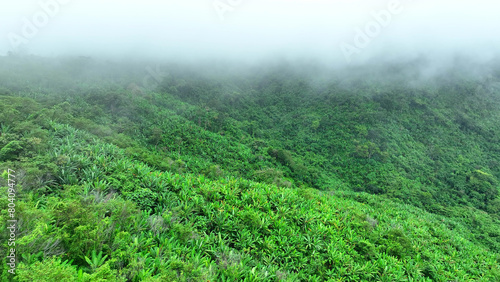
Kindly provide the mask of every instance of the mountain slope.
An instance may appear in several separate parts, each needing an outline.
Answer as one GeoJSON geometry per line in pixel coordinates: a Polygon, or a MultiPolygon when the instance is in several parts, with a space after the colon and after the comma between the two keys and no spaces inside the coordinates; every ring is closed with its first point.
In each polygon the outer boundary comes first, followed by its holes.
{"type": "MultiPolygon", "coordinates": [[[[317,78],[279,66],[232,74],[171,67],[169,75],[155,91],[130,86],[130,82],[142,80],[140,74],[128,69],[85,60],[55,62],[40,58],[1,58],[4,67],[0,76],[0,170],[15,169],[17,181],[16,212],[19,225],[16,240],[19,262],[16,280],[25,281],[50,273],[49,279],[89,280],[110,279],[136,281],[283,280],[287,281],[362,280],[386,281],[413,280],[477,280],[494,281],[500,279],[498,170],[499,94],[493,78],[467,80],[451,75],[416,86],[409,82],[347,78],[350,74],[334,76],[340,80],[317,78]]],[[[8,200],[2,198],[2,219],[8,219],[8,200]]],[[[5,278],[9,275],[4,262],[2,271],[5,278]]]]}

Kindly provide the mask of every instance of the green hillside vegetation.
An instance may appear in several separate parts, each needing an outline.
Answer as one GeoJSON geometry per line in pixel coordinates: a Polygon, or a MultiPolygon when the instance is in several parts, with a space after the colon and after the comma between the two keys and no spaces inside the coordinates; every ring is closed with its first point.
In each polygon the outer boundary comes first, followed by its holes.
{"type": "MultiPolygon", "coordinates": [[[[483,73],[463,72],[463,62],[435,76],[426,77],[419,72],[426,64],[425,59],[397,65],[353,67],[337,71],[310,64],[275,63],[266,66],[234,68],[215,64],[191,66],[173,63],[161,67],[165,73],[160,82],[144,88],[145,64],[108,62],[85,58],[0,57],[0,171],[16,170],[17,264],[15,277],[7,272],[6,257],[0,269],[3,280],[20,281],[488,281],[500,281],[500,63],[489,66],[483,73]]],[[[3,196],[0,201],[2,223],[8,219],[8,199],[3,196]]],[[[8,229],[3,224],[1,252],[7,254],[8,229]]],[[[0,180],[2,196],[7,194],[6,172],[0,180]]]]}

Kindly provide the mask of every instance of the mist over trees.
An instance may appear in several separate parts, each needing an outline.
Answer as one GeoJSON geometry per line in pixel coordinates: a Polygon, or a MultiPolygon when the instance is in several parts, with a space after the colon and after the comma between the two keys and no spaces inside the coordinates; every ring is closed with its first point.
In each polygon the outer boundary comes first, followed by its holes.
{"type": "Polygon", "coordinates": [[[303,0],[207,1],[104,1],[32,0],[0,5],[0,159],[0,216],[2,223],[0,276],[6,281],[478,281],[500,281],[500,62],[497,14],[494,1],[310,1],[303,0]]]}

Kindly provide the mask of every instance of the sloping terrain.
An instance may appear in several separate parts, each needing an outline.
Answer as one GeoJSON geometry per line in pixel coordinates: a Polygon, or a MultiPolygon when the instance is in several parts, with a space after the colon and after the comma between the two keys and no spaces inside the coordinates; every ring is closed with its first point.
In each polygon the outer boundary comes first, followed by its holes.
{"type": "MultiPolygon", "coordinates": [[[[374,75],[359,79],[352,72],[324,78],[308,69],[302,73],[280,65],[240,72],[208,72],[190,67],[171,66],[168,74],[154,90],[138,86],[144,77],[135,68],[83,59],[3,58],[0,78],[0,170],[14,169],[17,181],[16,215],[18,220],[16,251],[19,258],[16,280],[28,282],[43,276],[48,281],[98,281],[102,279],[129,281],[413,281],[500,280],[500,204],[498,180],[500,176],[500,90],[495,86],[500,76],[465,77],[452,73],[417,83],[404,76],[388,81],[374,75]]],[[[8,218],[8,200],[2,197],[2,220],[8,218]]],[[[3,277],[9,277],[6,264],[2,264],[3,277]]],[[[2,194],[8,190],[3,182],[2,194]]]]}

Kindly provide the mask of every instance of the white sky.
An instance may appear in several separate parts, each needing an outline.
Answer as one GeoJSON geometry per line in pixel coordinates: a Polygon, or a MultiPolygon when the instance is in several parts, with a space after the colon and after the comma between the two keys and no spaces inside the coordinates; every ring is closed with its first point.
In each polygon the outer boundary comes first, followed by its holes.
{"type": "Polygon", "coordinates": [[[112,0],[0,0],[0,56],[8,51],[23,50],[29,54],[48,55],[72,54],[76,55],[128,57],[140,55],[155,58],[176,57],[197,58],[204,57],[229,58],[260,58],[264,56],[318,57],[335,63],[346,63],[347,52],[340,46],[354,46],[358,51],[348,56],[352,62],[377,57],[415,56],[422,53],[449,55],[459,52],[475,55],[482,60],[488,60],[500,50],[500,2],[491,0],[444,1],[432,0],[226,0],[142,0],[138,1],[112,0]],[[399,3],[398,10],[378,31],[365,46],[355,45],[356,30],[366,30],[367,26],[376,24],[373,14],[387,11],[392,2],[399,3]],[[231,8],[222,14],[215,9],[214,3],[231,8]],[[42,8],[44,2],[49,8],[42,8]]]}

